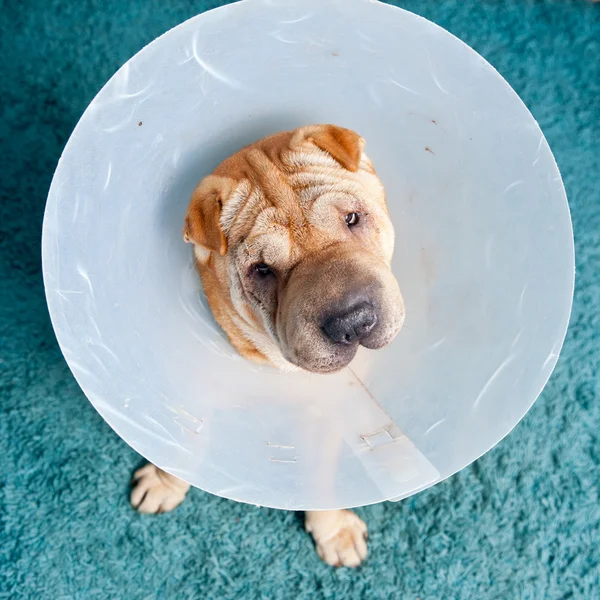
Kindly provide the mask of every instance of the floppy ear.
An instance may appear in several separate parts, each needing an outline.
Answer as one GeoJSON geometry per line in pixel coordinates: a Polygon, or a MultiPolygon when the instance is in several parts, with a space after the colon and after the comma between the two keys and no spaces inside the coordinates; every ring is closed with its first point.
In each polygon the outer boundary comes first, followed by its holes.
{"type": "Polygon", "coordinates": [[[229,193],[228,186],[224,185],[221,178],[211,175],[201,181],[193,193],[187,212],[183,232],[184,240],[203,247],[224,256],[227,251],[227,241],[220,224],[221,213],[225,195],[229,193]]]}
{"type": "Polygon", "coordinates": [[[305,128],[305,135],[307,140],[313,143],[318,147],[328,153],[347,170],[354,172],[358,170],[365,143],[363,138],[355,132],[351,130],[332,125],[318,125],[305,128]]]}

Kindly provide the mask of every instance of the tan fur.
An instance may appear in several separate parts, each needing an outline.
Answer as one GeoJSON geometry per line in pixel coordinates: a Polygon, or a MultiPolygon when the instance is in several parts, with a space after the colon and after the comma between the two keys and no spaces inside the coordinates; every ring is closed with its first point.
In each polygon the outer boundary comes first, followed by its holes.
{"type": "MultiPolygon", "coordinates": [[[[365,141],[355,132],[331,125],[315,125],[265,138],[231,156],[199,184],[191,198],[183,233],[185,241],[195,244],[195,254],[204,289],[214,316],[237,351],[245,358],[287,369],[301,368],[322,373],[343,368],[352,358],[357,348],[334,343],[323,334],[322,317],[344,305],[348,297],[366,295],[379,316],[375,332],[360,343],[374,349],[390,342],[403,324],[404,310],[400,293],[389,267],[393,250],[394,232],[386,209],[384,189],[364,151],[365,141]],[[254,266],[265,262],[273,269],[273,279],[254,282],[254,266]],[[343,218],[353,212],[360,213],[361,228],[348,229],[343,218]]],[[[353,512],[345,511],[307,512],[306,529],[313,535],[319,556],[331,566],[357,566],[367,556],[366,525],[353,512]]],[[[190,486],[150,464],[137,472],[131,503],[144,513],[170,510],[179,504],[190,486]]]]}
{"type": "Polygon", "coordinates": [[[367,272],[386,288],[380,297],[381,311],[386,313],[388,329],[373,347],[384,345],[396,334],[403,320],[402,299],[389,269],[394,243],[393,229],[387,212],[384,189],[364,151],[364,140],[355,132],[330,125],[307,127],[270,136],[237,152],[201,182],[192,197],[186,218],[183,238],[195,244],[199,270],[207,298],[215,317],[238,352],[250,360],[267,361],[282,369],[303,368],[310,371],[323,372],[340,369],[351,359],[350,350],[329,347],[316,324],[318,315],[310,313],[337,303],[346,292],[347,276],[333,269],[324,288],[318,290],[320,298],[298,303],[298,291],[318,285],[313,274],[323,270],[323,261],[335,259],[338,265],[347,264],[350,271],[367,272]],[[282,275],[277,294],[279,307],[272,306],[249,292],[245,279],[252,262],[266,262],[282,275]],[[364,235],[350,234],[343,222],[344,213],[358,211],[362,215],[364,235]],[[286,299],[286,287],[295,285],[296,303],[292,306],[286,299]],[[299,282],[286,274],[303,271],[305,277],[299,282]],[[290,336],[285,324],[292,321],[297,329],[290,336]],[[297,266],[311,264],[312,273],[297,266]],[[287,308],[295,311],[294,316],[281,313],[287,308]]]}

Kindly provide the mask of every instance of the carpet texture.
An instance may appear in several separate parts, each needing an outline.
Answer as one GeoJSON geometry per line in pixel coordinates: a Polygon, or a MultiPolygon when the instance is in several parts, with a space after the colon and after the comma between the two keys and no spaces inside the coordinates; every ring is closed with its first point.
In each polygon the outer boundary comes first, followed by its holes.
{"type": "Polygon", "coordinates": [[[571,326],[558,367],[538,402],[514,432],[490,453],[453,478],[399,504],[384,504],[359,510],[370,526],[370,558],[360,570],[330,569],[318,560],[298,515],[238,504],[195,490],[176,512],[152,518],[134,513],[128,503],[128,478],[142,460],[101,420],[74,381],[57,346],[45,306],[40,263],[40,233],[46,194],[60,153],[78,119],[95,94],[120,65],[159,34],[195,14],[221,3],[208,1],[162,0],[5,0],[0,2],[0,467],[0,597],[45,599],[266,598],[447,600],[452,599],[600,599],[599,461],[600,403],[600,194],[599,176],[600,80],[600,6],[576,0],[408,0],[401,5],[446,27],[488,59],[515,88],[540,123],[561,167],[572,210],[576,239],[578,278],[571,326]]]}

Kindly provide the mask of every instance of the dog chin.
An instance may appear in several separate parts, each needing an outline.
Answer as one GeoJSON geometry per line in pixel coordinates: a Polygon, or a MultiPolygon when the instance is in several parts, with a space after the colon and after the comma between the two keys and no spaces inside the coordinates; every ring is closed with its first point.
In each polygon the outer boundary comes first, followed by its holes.
{"type": "Polygon", "coordinates": [[[358,349],[358,345],[352,347],[344,348],[341,355],[337,352],[320,355],[313,355],[308,357],[294,356],[285,356],[288,361],[301,370],[316,374],[325,374],[334,373],[340,371],[350,364],[354,358],[358,349]]]}
{"type": "Polygon", "coordinates": [[[393,327],[383,331],[377,331],[372,335],[358,343],[347,346],[332,346],[331,351],[319,352],[293,351],[283,352],[285,359],[295,367],[304,371],[317,374],[326,374],[340,371],[349,365],[356,355],[359,346],[372,350],[378,350],[388,346],[396,337],[403,325],[404,315],[398,321],[393,327]]]}

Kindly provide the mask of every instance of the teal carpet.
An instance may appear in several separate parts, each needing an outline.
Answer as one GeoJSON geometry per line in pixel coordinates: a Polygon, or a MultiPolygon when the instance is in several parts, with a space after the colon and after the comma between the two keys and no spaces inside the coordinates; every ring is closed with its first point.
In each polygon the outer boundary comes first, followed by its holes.
{"type": "Polygon", "coordinates": [[[572,209],[576,238],[578,277],[572,322],[560,362],[547,388],[523,422],[497,448],[455,477],[402,503],[373,506],[359,511],[370,526],[370,558],[360,570],[330,569],[319,561],[297,515],[237,504],[195,490],[176,512],[156,517],[139,516],[128,505],[128,479],[141,460],[100,418],[74,382],[56,344],[45,306],[40,265],[40,232],[46,194],[60,153],[81,113],[100,87],[120,65],[152,39],[183,20],[220,2],[181,0],[0,0],[0,598],[64,599],[237,598],[245,600],[264,598],[448,600],[600,598],[600,505],[599,501],[600,425],[600,6],[577,0],[413,0],[402,5],[433,20],[463,39],[494,64],[522,97],[542,126],[561,168],[572,209]]]}

